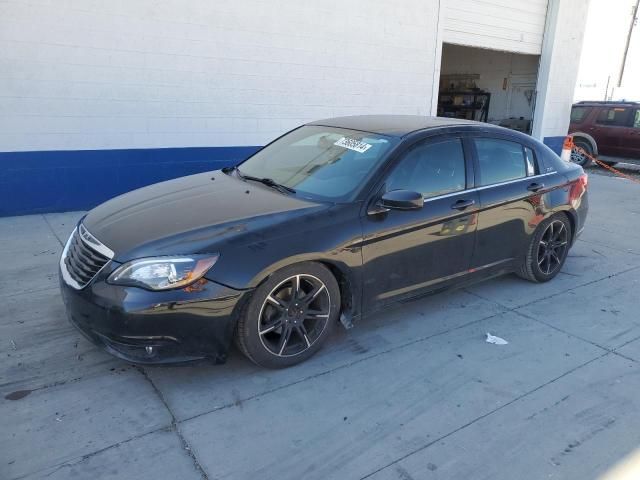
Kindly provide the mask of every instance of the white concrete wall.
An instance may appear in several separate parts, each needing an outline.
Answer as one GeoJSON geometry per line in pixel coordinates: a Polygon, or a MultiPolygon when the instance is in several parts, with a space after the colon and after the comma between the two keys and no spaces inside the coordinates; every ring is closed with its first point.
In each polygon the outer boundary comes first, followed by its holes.
{"type": "Polygon", "coordinates": [[[540,139],[550,137],[566,135],[569,123],[581,53],[588,8],[589,0],[550,0],[538,81],[538,89],[532,135],[540,139]]]}
{"type": "Polygon", "coordinates": [[[447,0],[444,18],[444,31],[443,38],[444,42],[477,47],[531,54],[541,54],[547,7],[547,0],[447,0]]]}
{"type": "Polygon", "coordinates": [[[0,151],[242,145],[258,145],[305,121],[330,116],[369,113],[428,114],[431,110],[437,54],[438,0],[404,0],[401,5],[383,0],[311,0],[307,1],[207,0],[118,0],[102,1],[10,0],[0,2],[0,151]]]}
{"type": "Polygon", "coordinates": [[[511,114],[509,108],[509,94],[512,81],[521,81],[526,78],[535,81],[537,76],[539,56],[460,46],[448,44],[443,44],[441,74],[479,74],[480,78],[476,82],[477,86],[491,93],[489,113],[489,122],[508,118],[511,114]],[[503,90],[503,82],[507,77],[507,88],[503,90]]]}

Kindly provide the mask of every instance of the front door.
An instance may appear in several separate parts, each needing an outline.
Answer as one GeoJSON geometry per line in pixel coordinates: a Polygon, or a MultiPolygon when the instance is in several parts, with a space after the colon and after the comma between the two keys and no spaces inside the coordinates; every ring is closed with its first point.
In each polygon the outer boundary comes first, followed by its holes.
{"type": "Polygon", "coordinates": [[[467,190],[473,183],[470,167],[471,162],[466,161],[462,138],[448,136],[419,141],[401,157],[386,179],[381,192],[396,190],[408,190],[421,193],[425,199],[423,208],[416,210],[393,210],[373,213],[371,208],[363,213],[361,220],[364,234],[363,258],[364,262],[364,310],[369,311],[396,299],[413,296],[466,273],[470,266],[475,238],[476,220],[479,199],[477,192],[467,190]]]}

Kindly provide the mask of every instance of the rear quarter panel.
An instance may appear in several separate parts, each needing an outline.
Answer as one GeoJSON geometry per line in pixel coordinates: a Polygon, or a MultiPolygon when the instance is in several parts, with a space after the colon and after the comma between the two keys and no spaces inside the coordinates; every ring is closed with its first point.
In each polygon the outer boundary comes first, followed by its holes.
{"type": "Polygon", "coordinates": [[[553,177],[558,187],[548,193],[545,202],[547,202],[550,214],[560,211],[564,211],[569,217],[572,224],[573,232],[573,240],[583,229],[586,221],[588,210],[588,191],[581,182],[580,179],[585,173],[582,167],[576,164],[564,161],[546,146],[542,145],[540,153],[546,169],[554,172],[553,177]]]}

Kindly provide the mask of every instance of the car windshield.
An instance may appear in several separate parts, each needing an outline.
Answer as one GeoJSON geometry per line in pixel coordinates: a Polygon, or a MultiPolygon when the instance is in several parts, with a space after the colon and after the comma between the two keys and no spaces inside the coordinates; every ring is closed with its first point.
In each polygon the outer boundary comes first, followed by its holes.
{"type": "Polygon", "coordinates": [[[393,138],[366,132],[322,126],[303,126],[289,133],[262,149],[239,166],[239,174],[248,176],[271,179],[278,184],[295,189],[297,195],[326,200],[337,201],[350,197],[374,172],[389,149],[396,142],[393,138]]]}

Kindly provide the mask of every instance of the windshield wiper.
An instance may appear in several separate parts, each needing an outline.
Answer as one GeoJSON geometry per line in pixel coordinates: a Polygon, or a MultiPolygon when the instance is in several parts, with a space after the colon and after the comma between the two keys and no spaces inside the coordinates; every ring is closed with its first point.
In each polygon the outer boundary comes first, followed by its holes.
{"type": "Polygon", "coordinates": [[[290,187],[277,183],[273,179],[269,178],[261,178],[249,175],[242,174],[237,166],[224,168],[224,173],[230,173],[234,171],[241,179],[259,182],[265,185],[275,189],[282,193],[289,194],[295,194],[296,190],[290,187]]]}
{"type": "Polygon", "coordinates": [[[282,193],[291,194],[295,194],[296,190],[290,187],[277,183],[273,179],[269,178],[261,178],[248,175],[242,174],[238,171],[237,172],[243,179],[253,181],[259,182],[265,185],[275,189],[282,193]]]}

